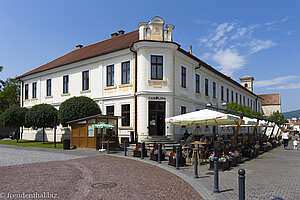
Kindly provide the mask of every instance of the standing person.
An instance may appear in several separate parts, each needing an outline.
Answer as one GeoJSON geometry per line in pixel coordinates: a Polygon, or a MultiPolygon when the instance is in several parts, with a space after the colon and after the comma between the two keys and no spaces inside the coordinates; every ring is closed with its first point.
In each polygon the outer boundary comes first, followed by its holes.
{"type": "Polygon", "coordinates": [[[297,150],[297,146],[299,142],[298,142],[296,138],[295,138],[293,142],[294,151],[295,150],[297,150]]]}
{"type": "Polygon", "coordinates": [[[289,133],[287,129],[285,129],[282,134],[282,138],[284,143],[284,149],[287,149],[288,145],[289,135],[289,133]]]}

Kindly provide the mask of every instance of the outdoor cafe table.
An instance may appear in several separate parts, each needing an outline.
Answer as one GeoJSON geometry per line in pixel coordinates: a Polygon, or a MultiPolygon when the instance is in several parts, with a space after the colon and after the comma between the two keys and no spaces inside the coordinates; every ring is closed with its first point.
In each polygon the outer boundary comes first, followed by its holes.
{"type": "MultiPolygon", "coordinates": [[[[199,155],[202,154],[201,156],[202,157],[197,159],[201,159],[203,162],[203,155],[204,157],[203,153],[205,152],[200,152],[200,150],[199,146],[202,145],[208,145],[209,143],[197,141],[193,142],[192,142],[189,144],[197,145],[199,155]]],[[[199,166],[201,164],[199,161],[199,166]]],[[[194,152],[193,153],[194,155],[194,152]]]]}

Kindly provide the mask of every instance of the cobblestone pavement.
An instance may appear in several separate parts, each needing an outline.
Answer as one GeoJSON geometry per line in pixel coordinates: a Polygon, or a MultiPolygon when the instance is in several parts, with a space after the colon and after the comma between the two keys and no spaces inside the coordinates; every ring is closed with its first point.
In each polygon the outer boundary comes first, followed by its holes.
{"type": "MultiPolygon", "coordinates": [[[[99,155],[99,151],[97,156],[61,161],[43,162],[28,164],[24,164],[5,166],[0,166],[0,197],[8,197],[9,194],[35,194],[35,192],[41,195],[45,192],[47,194],[57,194],[56,199],[113,199],[202,199],[199,195],[196,190],[179,177],[167,171],[152,165],[145,163],[123,158],[104,155],[99,155]],[[105,187],[110,185],[114,188],[97,188],[97,186],[105,187]],[[94,183],[96,188],[92,187],[94,183]]],[[[95,153],[90,153],[78,151],[77,154],[91,155],[95,153]]],[[[20,152],[24,154],[22,155],[34,152],[34,150],[20,152]]],[[[67,156],[73,152],[67,152],[67,156]]],[[[13,200],[18,198],[9,198],[13,200]]],[[[37,162],[34,158],[32,161],[37,162]]]]}
{"type": "MultiPolygon", "coordinates": [[[[300,200],[300,150],[296,151],[292,150],[291,143],[289,150],[283,150],[283,146],[278,147],[261,155],[254,159],[245,162],[236,167],[235,167],[228,171],[219,172],[219,187],[221,192],[220,195],[213,194],[213,182],[214,180],[213,171],[208,170],[208,164],[201,165],[198,170],[199,179],[193,179],[194,170],[192,166],[183,167],[178,170],[174,170],[175,168],[167,165],[167,161],[162,162],[165,170],[172,169],[171,172],[178,175],[183,174],[185,180],[193,185],[199,186],[201,187],[194,187],[204,199],[229,199],[231,200],[238,199],[238,169],[243,168],[246,170],[246,200],[271,200],[278,196],[286,200],[300,200]]],[[[146,157],[143,162],[149,162],[154,163],[153,161],[149,161],[146,157]]]]}

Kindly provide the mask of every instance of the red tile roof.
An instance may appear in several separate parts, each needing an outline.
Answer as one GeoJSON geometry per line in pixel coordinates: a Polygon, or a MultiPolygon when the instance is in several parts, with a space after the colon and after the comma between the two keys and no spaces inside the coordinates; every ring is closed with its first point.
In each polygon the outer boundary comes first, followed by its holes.
{"type": "Polygon", "coordinates": [[[292,124],[296,125],[300,125],[300,121],[296,122],[292,122],[292,124]]]}
{"type": "Polygon", "coordinates": [[[72,51],[67,54],[56,59],[52,61],[34,69],[19,76],[16,78],[21,78],[26,76],[40,72],[58,67],[76,62],[87,59],[106,54],[114,52],[120,50],[128,48],[133,42],[138,40],[138,30],[136,30],[123,35],[122,35],[112,38],[93,44],[72,51]]]}
{"type": "Polygon", "coordinates": [[[263,94],[257,95],[264,99],[262,103],[262,105],[280,105],[281,103],[280,99],[280,95],[279,93],[276,93],[272,94],[263,94]]]}

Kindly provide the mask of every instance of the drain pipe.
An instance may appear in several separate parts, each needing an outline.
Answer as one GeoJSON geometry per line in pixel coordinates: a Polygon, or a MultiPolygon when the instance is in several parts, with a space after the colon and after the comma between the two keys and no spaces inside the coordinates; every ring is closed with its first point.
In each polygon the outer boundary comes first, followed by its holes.
{"type": "MultiPolygon", "coordinates": [[[[137,127],[137,93],[136,95],[137,91],[137,53],[135,49],[134,50],[133,46],[135,43],[133,42],[130,47],[130,51],[134,53],[135,57],[135,84],[134,91],[135,107],[135,120],[134,118],[135,125],[134,129],[135,135],[135,140],[138,140],[137,127]]],[[[139,141],[135,141],[136,143],[139,141]]]]}

